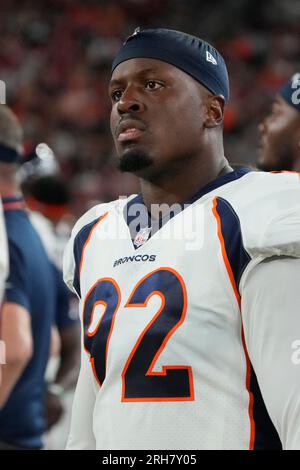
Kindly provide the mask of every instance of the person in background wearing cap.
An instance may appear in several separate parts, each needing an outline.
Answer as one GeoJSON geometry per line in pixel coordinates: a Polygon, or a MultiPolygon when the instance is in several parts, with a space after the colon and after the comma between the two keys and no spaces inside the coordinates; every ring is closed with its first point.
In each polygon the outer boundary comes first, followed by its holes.
{"type": "Polygon", "coordinates": [[[297,174],[274,174],[231,168],[224,155],[222,128],[224,108],[229,98],[229,83],[225,62],[212,46],[198,38],[181,32],[164,29],[138,30],[124,42],[113,63],[109,89],[112,105],[110,124],[121,170],[132,172],[140,178],[141,193],[92,208],[76,223],[64,254],[64,277],[67,284],[79,296],[83,333],[82,364],[74,400],[72,421],[67,449],[300,449],[300,383],[296,352],[300,328],[300,295],[298,286],[300,270],[300,182],[297,174]]]}
{"type": "Polygon", "coordinates": [[[34,227],[40,236],[48,255],[54,266],[56,275],[58,292],[55,324],[60,346],[58,354],[52,356],[47,369],[46,413],[48,426],[48,432],[44,437],[46,449],[64,449],[69,426],[73,396],[78,376],[80,364],[80,329],[78,311],[78,298],[72,294],[63,282],[62,271],[62,253],[67,241],[66,229],[70,235],[69,227],[63,222],[72,217],[69,207],[71,198],[67,184],[59,175],[50,174],[41,176],[37,173],[23,181],[22,188],[27,207],[30,209],[29,216],[34,227]]]}
{"type": "Polygon", "coordinates": [[[261,139],[257,167],[265,171],[293,171],[300,172],[300,73],[295,73],[279,91],[275,98],[270,115],[263,120],[259,127],[261,139]]]}
{"type": "Polygon", "coordinates": [[[8,107],[0,105],[0,192],[2,196],[9,249],[9,275],[6,282],[5,295],[1,313],[0,338],[6,343],[6,363],[2,369],[2,381],[0,389],[0,449],[38,449],[42,447],[41,438],[46,426],[44,401],[45,387],[44,375],[49,356],[51,329],[55,314],[56,300],[56,291],[53,268],[47,256],[39,237],[30,223],[20,191],[17,173],[21,159],[23,134],[19,122],[8,107]]]}

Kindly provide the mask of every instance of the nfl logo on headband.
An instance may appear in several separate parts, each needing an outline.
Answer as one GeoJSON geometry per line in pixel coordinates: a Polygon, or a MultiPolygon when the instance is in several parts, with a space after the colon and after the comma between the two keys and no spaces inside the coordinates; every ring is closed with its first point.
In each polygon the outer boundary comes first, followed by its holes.
{"type": "Polygon", "coordinates": [[[212,63],[213,65],[217,65],[217,61],[216,60],[209,51],[206,51],[206,59],[207,61],[212,63]]]}

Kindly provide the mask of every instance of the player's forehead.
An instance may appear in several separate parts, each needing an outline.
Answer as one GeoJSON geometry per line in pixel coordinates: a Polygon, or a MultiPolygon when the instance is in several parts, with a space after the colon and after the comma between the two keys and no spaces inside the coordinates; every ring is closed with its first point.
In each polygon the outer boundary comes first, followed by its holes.
{"type": "Polygon", "coordinates": [[[113,85],[117,82],[125,81],[129,79],[142,77],[148,74],[149,75],[161,74],[165,77],[176,80],[177,79],[186,79],[186,77],[191,78],[187,74],[171,64],[158,59],[142,58],[133,58],[125,61],[119,64],[114,70],[112,74],[109,86],[113,85]]]}

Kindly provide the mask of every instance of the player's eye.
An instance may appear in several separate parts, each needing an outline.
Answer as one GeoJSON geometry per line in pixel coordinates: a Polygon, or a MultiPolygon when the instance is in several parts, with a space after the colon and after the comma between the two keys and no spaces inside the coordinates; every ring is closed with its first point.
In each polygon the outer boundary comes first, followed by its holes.
{"type": "Polygon", "coordinates": [[[113,102],[115,102],[119,101],[121,97],[123,92],[122,91],[122,90],[117,89],[119,90],[115,90],[111,92],[111,98],[113,102]]]}
{"type": "Polygon", "coordinates": [[[146,83],[145,88],[149,90],[153,91],[157,90],[163,86],[161,83],[154,80],[148,80],[146,83]]]}

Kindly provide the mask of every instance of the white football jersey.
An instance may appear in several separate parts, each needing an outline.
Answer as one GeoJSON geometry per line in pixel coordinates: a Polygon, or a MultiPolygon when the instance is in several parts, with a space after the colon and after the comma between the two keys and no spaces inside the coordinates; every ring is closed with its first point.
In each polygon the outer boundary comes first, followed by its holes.
{"type": "MultiPolygon", "coordinates": [[[[146,229],[137,234],[134,246],[123,210],[135,197],[96,206],[85,214],[76,224],[64,255],[64,275],[66,283],[79,296],[83,339],[82,366],[75,399],[68,449],[232,449],[279,448],[284,435],[279,424],[275,428],[267,412],[254,371],[262,359],[257,358],[251,367],[252,349],[261,348],[259,334],[255,343],[252,339],[255,322],[254,316],[263,313],[258,311],[249,315],[241,299],[250,274],[262,260],[276,256],[300,257],[300,182],[298,174],[241,173],[234,171],[208,185],[195,201],[168,221],[150,237],[146,229]],[[243,324],[244,307],[247,321],[243,324]]],[[[273,409],[270,404],[273,423],[273,409]]]]}

